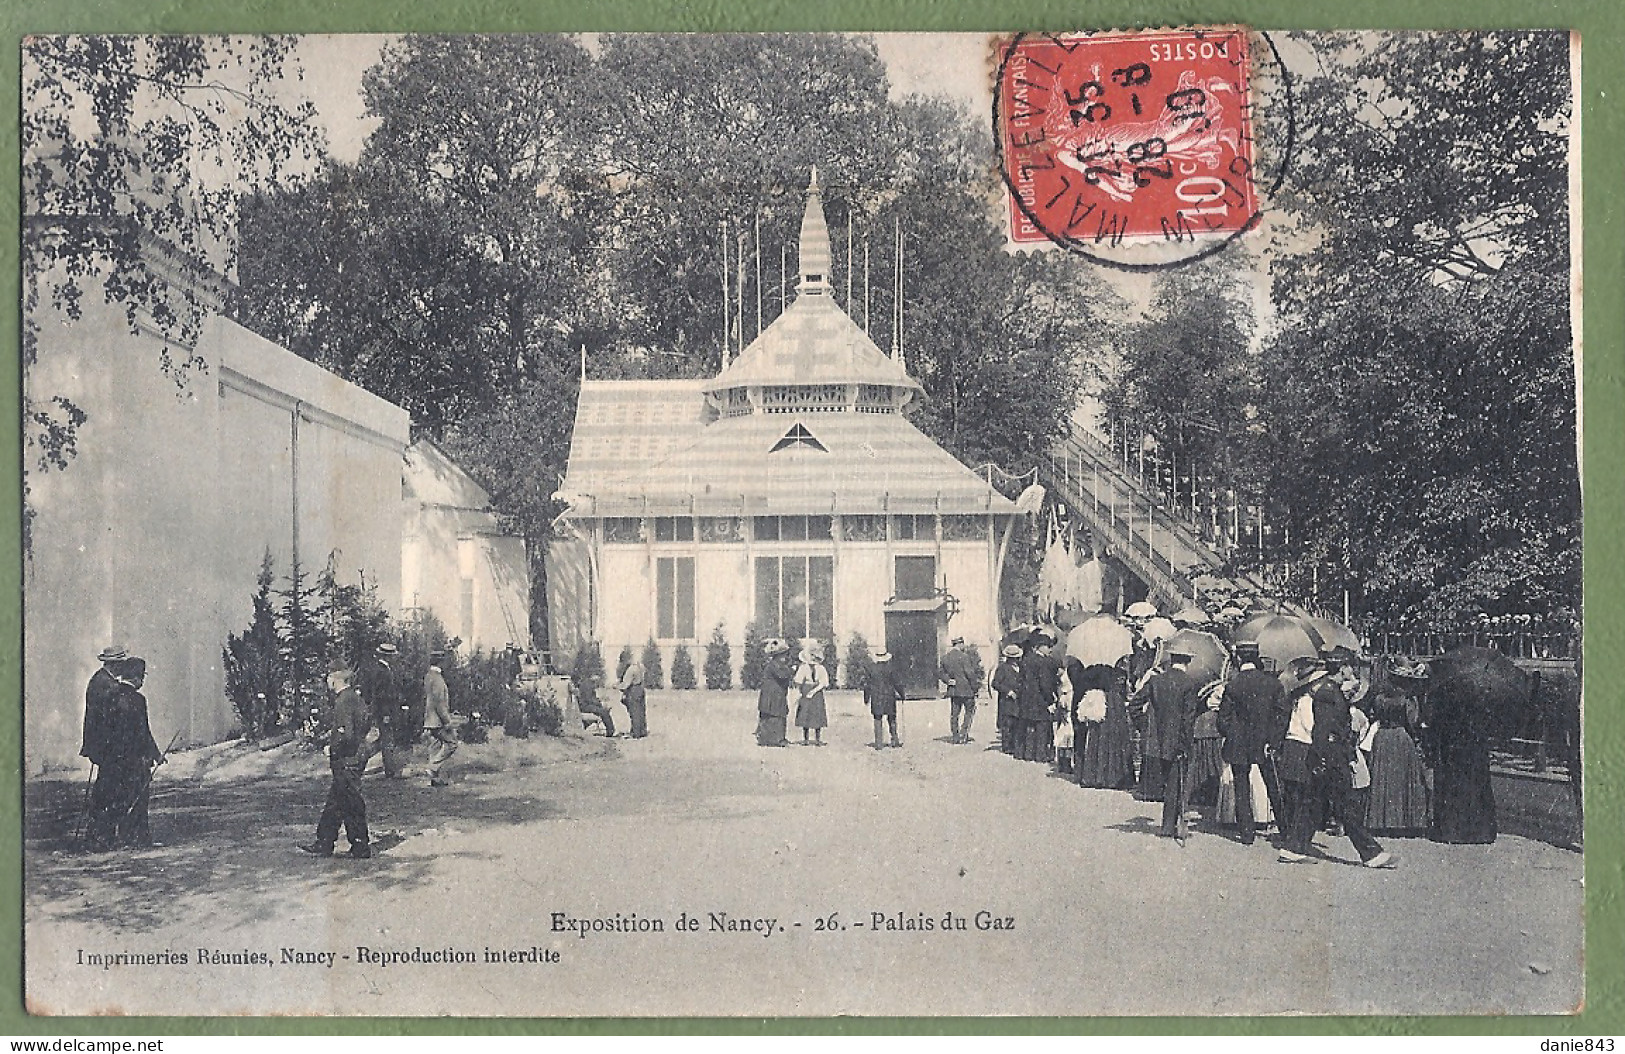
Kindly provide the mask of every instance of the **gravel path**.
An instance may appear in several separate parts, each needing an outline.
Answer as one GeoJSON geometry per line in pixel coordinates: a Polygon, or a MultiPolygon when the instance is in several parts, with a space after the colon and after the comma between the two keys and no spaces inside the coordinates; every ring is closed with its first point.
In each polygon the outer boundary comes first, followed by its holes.
{"type": "Polygon", "coordinates": [[[1488,847],[1391,840],[1402,866],[1387,873],[1361,869],[1346,839],[1318,838],[1324,858],[1314,865],[1279,865],[1266,842],[1246,848],[1200,822],[1186,847],[1154,836],[1157,807],[1116,792],[1086,791],[990,749],[990,708],[982,707],[974,745],[948,744],[946,702],[905,703],[902,750],[869,749],[870,724],[855,695],[833,693],[826,748],[757,749],[753,697],[743,693],[651,693],[649,739],[547,739],[466,746],[448,766],[452,787],[368,777],[365,789],[374,830],[404,839],[370,862],[303,857],[325,789],[324,760],[294,744],[267,761],[248,756],[178,764],[156,787],[153,831],[166,845],[139,853],[86,857],[71,850],[77,781],[34,781],[27,791],[27,978],[30,1006],[41,1012],[584,1015],[1068,1015],[1294,1013],[1566,1013],[1582,1000],[1581,855],[1511,834],[1488,847]],[[388,961],[418,948],[429,958],[472,956],[475,962],[388,961]],[[187,963],[151,962],[167,950],[187,963]],[[124,953],[150,961],[102,963],[124,953]]]}

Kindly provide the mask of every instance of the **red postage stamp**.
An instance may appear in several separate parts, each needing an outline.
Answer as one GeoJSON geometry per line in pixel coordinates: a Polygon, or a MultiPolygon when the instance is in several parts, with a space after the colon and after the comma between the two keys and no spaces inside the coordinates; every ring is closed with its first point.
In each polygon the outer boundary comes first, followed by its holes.
{"type": "Polygon", "coordinates": [[[1133,242],[1195,243],[1248,230],[1257,221],[1248,78],[1248,33],[1238,28],[1022,37],[1006,48],[996,84],[995,115],[1002,174],[1009,188],[1010,236],[1015,244],[1051,242],[1086,251],[1133,242]]]}

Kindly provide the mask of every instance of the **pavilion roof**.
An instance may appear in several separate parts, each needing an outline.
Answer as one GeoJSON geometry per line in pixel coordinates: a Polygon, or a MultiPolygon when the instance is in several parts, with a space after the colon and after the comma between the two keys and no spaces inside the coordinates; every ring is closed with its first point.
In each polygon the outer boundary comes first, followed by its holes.
{"type": "MultiPolygon", "coordinates": [[[[574,448],[565,489],[579,513],[602,516],[649,515],[715,515],[939,513],[1012,513],[1014,505],[899,414],[803,413],[799,414],[757,414],[723,419],[692,429],[687,442],[679,442],[625,474],[597,470],[599,465],[627,466],[637,458],[612,451],[580,473],[574,448]],[[809,435],[816,445],[783,442],[792,433],[809,435]]],[[[611,382],[598,382],[583,391],[583,400],[597,400],[611,382]]],[[[619,437],[628,447],[641,449],[641,439],[628,428],[619,437]]]]}

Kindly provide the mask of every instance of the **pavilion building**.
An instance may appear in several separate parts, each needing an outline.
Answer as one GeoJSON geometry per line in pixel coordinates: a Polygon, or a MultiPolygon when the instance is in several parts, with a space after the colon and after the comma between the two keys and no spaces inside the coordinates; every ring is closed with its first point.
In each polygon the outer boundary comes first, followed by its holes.
{"type": "Polygon", "coordinates": [[[721,625],[737,666],[749,622],[762,636],[836,641],[843,653],[853,633],[893,652],[911,695],[934,694],[936,662],[951,635],[977,644],[991,669],[993,643],[999,639],[998,584],[1016,506],[909,422],[904,412],[924,391],[904,368],[900,349],[886,355],[837,304],[830,283],[830,242],[815,170],[800,228],[798,294],[784,312],[715,377],[701,380],[582,381],[562,499],[571,505],[549,553],[549,616],[555,661],[567,663],[581,645],[596,640],[610,664],[623,646],[657,641],[668,669],[676,648],[687,645],[698,668],[715,627],[721,625]]]}

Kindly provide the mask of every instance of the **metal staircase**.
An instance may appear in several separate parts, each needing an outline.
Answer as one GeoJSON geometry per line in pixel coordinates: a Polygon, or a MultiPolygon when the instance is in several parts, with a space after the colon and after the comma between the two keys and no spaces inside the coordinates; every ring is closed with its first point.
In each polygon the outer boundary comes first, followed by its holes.
{"type": "Polygon", "coordinates": [[[1112,448],[1098,437],[1075,427],[1070,435],[1058,443],[1038,469],[1042,483],[1076,517],[1088,526],[1109,555],[1146,583],[1153,600],[1170,610],[1195,601],[1197,590],[1192,580],[1207,575],[1232,585],[1237,592],[1258,594],[1270,591],[1265,583],[1252,575],[1225,570],[1227,562],[1191,522],[1167,509],[1167,496],[1146,485],[1118,463],[1112,448]]]}

